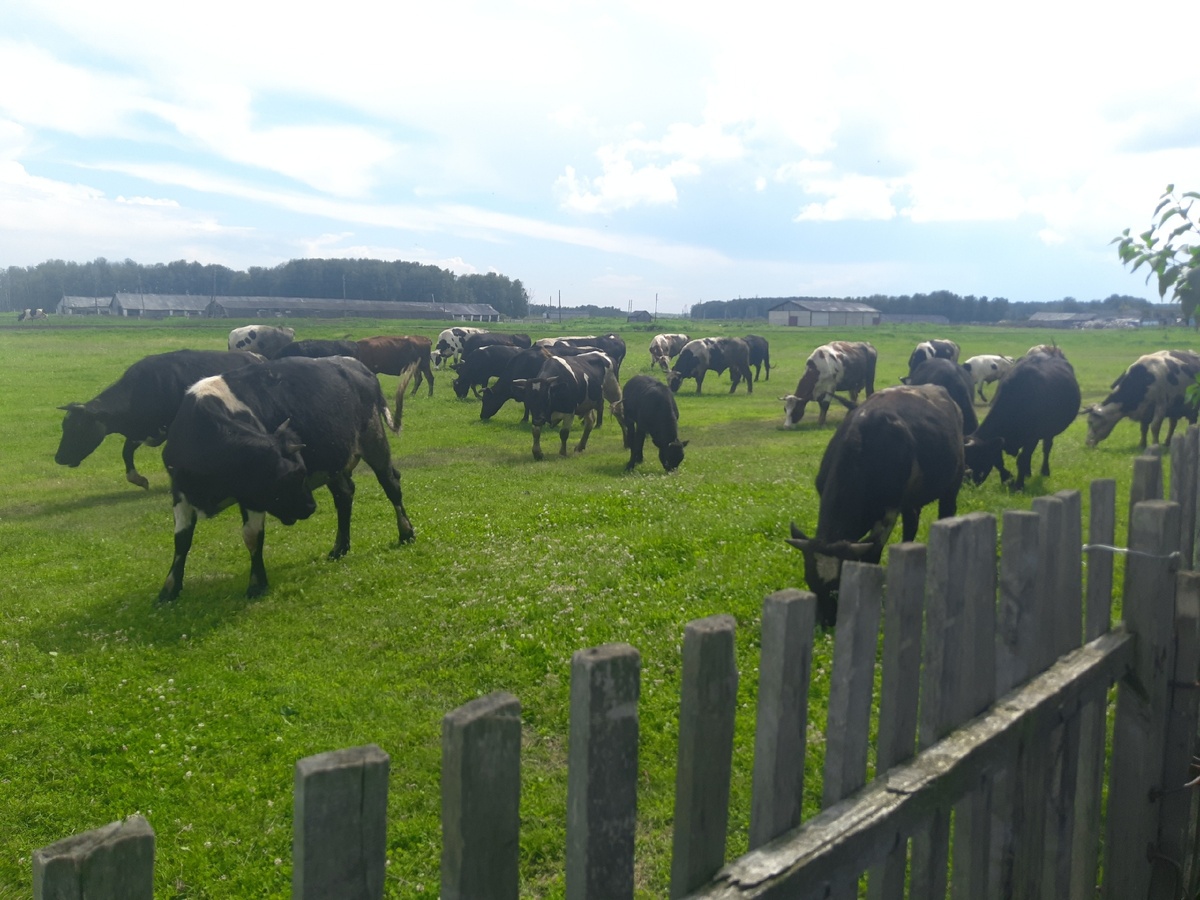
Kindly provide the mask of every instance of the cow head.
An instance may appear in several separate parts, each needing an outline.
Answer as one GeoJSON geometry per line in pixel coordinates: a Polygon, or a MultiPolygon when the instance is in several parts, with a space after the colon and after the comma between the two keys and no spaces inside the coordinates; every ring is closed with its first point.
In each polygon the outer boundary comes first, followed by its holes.
{"type": "Polygon", "coordinates": [[[845,560],[878,563],[882,554],[882,544],[877,542],[857,542],[845,541],[827,542],[806,536],[793,522],[791,526],[791,537],[786,539],[789,544],[802,551],[805,562],[805,581],[818,600],[818,620],[821,627],[830,628],[836,624],[837,612],[837,600],[842,564],[845,560]]]}
{"type": "MultiPolygon", "coordinates": [[[[457,398],[461,400],[466,399],[469,389],[469,385],[465,379],[460,376],[454,379],[452,383],[452,387],[457,398]]],[[[458,367],[454,366],[453,368],[457,371],[458,367]]]]}
{"type": "Polygon", "coordinates": [[[1122,417],[1121,409],[1114,404],[1108,406],[1096,404],[1080,412],[1087,417],[1087,435],[1085,440],[1086,446],[1093,447],[1108,437],[1122,417]]]}
{"type": "Polygon", "coordinates": [[[659,459],[665,471],[669,472],[675,470],[682,463],[684,456],[684,449],[687,445],[689,441],[684,441],[674,440],[659,449],[659,459]]]}
{"type": "Polygon", "coordinates": [[[1003,464],[1003,452],[1004,442],[1002,438],[993,438],[985,441],[973,436],[964,441],[964,457],[965,465],[974,484],[981,485],[990,474],[993,468],[1000,469],[1002,482],[1007,480],[1008,474],[1003,464]]]}
{"type": "Polygon", "coordinates": [[[62,426],[62,436],[54,459],[58,464],[76,467],[99,446],[108,432],[104,422],[95,414],[89,411],[84,404],[72,403],[58,408],[66,412],[62,426]]]}
{"type": "Polygon", "coordinates": [[[676,370],[671,371],[668,377],[668,387],[673,393],[677,393],[685,376],[677,368],[676,370]]]}

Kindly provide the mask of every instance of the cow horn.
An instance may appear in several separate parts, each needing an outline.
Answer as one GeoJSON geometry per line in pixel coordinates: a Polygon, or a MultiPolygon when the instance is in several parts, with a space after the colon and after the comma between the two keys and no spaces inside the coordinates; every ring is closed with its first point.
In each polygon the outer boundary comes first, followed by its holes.
{"type": "MultiPolygon", "coordinates": [[[[306,445],[302,442],[296,441],[289,441],[283,445],[283,449],[284,455],[290,455],[298,453],[304,449],[306,445]]],[[[290,417],[282,422],[274,432],[275,436],[283,436],[291,421],[290,417]]]]}
{"type": "Polygon", "coordinates": [[[805,535],[794,522],[790,522],[791,537],[785,539],[787,543],[803,551],[814,549],[816,542],[805,535]]]}

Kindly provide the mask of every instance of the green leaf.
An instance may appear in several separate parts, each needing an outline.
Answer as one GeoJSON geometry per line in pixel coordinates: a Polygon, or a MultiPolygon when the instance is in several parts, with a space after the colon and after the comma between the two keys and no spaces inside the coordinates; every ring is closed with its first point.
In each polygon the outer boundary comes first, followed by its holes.
{"type": "Polygon", "coordinates": [[[1164,296],[1169,288],[1175,285],[1180,273],[1180,266],[1173,266],[1160,273],[1158,281],[1158,290],[1160,298],[1164,296]]]}

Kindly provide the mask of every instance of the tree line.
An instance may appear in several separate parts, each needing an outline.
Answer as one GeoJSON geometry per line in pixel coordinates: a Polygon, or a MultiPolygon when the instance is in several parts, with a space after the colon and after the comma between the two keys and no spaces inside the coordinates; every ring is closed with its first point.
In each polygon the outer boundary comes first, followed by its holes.
{"type": "Polygon", "coordinates": [[[243,272],[219,265],[184,261],[146,265],[127,259],[120,263],[101,258],[85,263],[50,260],[28,267],[12,266],[0,272],[0,301],[5,309],[41,308],[52,311],[63,295],[109,297],[117,293],[182,294],[223,297],[256,296],[413,302],[490,304],[504,316],[520,318],[528,314],[529,296],[521,281],[495,273],[459,275],[436,266],[412,262],[365,259],[297,259],[272,267],[252,267],[243,272]]]}

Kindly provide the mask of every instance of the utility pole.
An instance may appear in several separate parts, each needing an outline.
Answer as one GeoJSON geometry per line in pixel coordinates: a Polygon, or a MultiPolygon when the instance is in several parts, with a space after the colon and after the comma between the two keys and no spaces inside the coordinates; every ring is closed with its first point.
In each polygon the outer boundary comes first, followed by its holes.
{"type": "Polygon", "coordinates": [[[654,316],[654,320],[657,324],[657,314],[658,298],[658,294],[656,291],[655,300],[654,316]]]}

